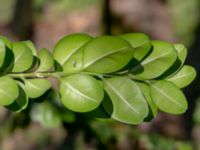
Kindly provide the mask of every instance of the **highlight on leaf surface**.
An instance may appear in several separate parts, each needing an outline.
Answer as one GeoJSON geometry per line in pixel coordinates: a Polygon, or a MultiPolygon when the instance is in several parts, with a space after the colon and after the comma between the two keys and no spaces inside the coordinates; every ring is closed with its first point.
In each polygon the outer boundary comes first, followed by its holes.
{"type": "Polygon", "coordinates": [[[6,37],[0,36],[0,105],[5,107],[12,111],[16,112],[27,111],[24,109],[30,109],[32,119],[42,124],[43,126],[48,128],[61,126],[61,122],[68,122],[75,120],[75,112],[84,113],[86,118],[111,118],[118,121],[129,124],[139,124],[154,119],[159,111],[161,111],[172,114],[181,114],[185,112],[187,108],[187,101],[181,89],[190,84],[196,78],[196,71],[192,66],[184,65],[187,54],[187,50],[185,46],[181,44],[176,44],[163,41],[153,41],[146,35],[142,33],[129,33],[117,36],[101,36],[95,37],[82,33],[76,33],[64,37],[58,42],[54,48],[53,53],[44,48],[37,52],[36,46],[30,41],[11,42],[6,37]],[[51,88],[50,78],[56,78],[60,84],[57,87],[51,88]],[[67,114],[73,117],[68,117],[67,114]]]}

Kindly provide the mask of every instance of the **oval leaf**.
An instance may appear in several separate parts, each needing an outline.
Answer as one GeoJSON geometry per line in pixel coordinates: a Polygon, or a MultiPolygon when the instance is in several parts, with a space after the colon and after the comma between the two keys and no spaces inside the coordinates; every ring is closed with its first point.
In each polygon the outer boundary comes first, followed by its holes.
{"type": "Polygon", "coordinates": [[[174,44],[175,50],[177,51],[178,57],[178,58],[181,62],[180,68],[184,63],[187,55],[187,48],[182,44],[174,44]]]}
{"type": "Polygon", "coordinates": [[[1,39],[0,42],[0,67],[3,65],[6,53],[6,49],[5,45],[1,39]]]}
{"type": "Polygon", "coordinates": [[[0,40],[3,41],[3,42],[7,48],[12,49],[12,43],[5,37],[0,35],[0,40]]]}
{"type": "Polygon", "coordinates": [[[166,80],[168,80],[172,82],[178,86],[179,88],[183,88],[190,84],[195,78],[196,76],[196,72],[194,68],[190,66],[186,65],[184,65],[176,74],[171,77],[166,80]]]}
{"type": "Polygon", "coordinates": [[[24,90],[24,86],[23,84],[19,82],[18,84],[18,88],[19,94],[17,98],[16,98],[14,102],[6,107],[7,108],[12,111],[19,112],[23,110],[27,107],[28,103],[28,97],[25,92],[24,90]]]}
{"type": "Polygon", "coordinates": [[[168,113],[175,114],[181,114],[185,112],[187,108],[187,102],[185,97],[181,90],[174,84],[168,81],[162,80],[160,81],[158,81],[150,85],[151,93],[152,98],[157,107],[161,110],[168,113]]]}
{"type": "Polygon", "coordinates": [[[148,112],[148,106],[144,96],[143,95],[138,85],[133,81],[125,77],[115,77],[108,79],[104,79],[104,87],[106,91],[111,99],[113,106],[113,110],[112,115],[111,113],[112,118],[125,123],[136,124],[143,122],[144,118],[147,116],[148,112]]]}
{"type": "Polygon", "coordinates": [[[37,52],[36,48],[32,42],[28,40],[27,41],[23,41],[24,45],[25,43],[27,47],[29,47],[32,52],[33,55],[36,56],[37,56],[37,52]]]}
{"type": "Polygon", "coordinates": [[[145,121],[148,121],[154,119],[157,114],[157,109],[158,111],[157,107],[153,101],[151,95],[150,91],[150,87],[145,83],[141,82],[136,82],[142,91],[142,92],[144,95],[149,106],[149,113],[147,117],[146,116],[145,121]]]}
{"type": "Polygon", "coordinates": [[[121,38],[125,40],[130,43],[133,48],[134,48],[134,52],[133,56],[137,61],[141,61],[149,52],[151,48],[151,44],[150,40],[148,36],[142,33],[127,33],[129,34],[125,34],[118,36],[121,38]]]}
{"type": "Polygon", "coordinates": [[[43,72],[47,71],[53,67],[54,61],[54,60],[51,54],[47,49],[44,48],[40,50],[38,57],[40,61],[39,67],[38,67],[37,71],[39,72],[43,72]]]}
{"type": "Polygon", "coordinates": [[[90,76],[86,75],[76,74],[77,75],[73,75],[63,78],[61,81],[59,90],[61,95],[61,100],[66,107],[71,110],[77,112],[87,112],[93,110],[99,106],[103,98],[104,93],[102,84],[100,84],[100,82],[94,78],[90,76]]]}
{"type": "Polygon", "coordinates": [[[83,64],[83,68],[84,70],[89,72],[104,73],[110,73],[119,70],[129,63],[133,55],[133,51],[132,48],[129,43],[119,38],[108,36],[102,36],[94,39],[85,45],[84,49],[83,64]]]}
{"type": "Polygon", "coordinates": [[[169,68],[171,67],[176,60],[177,56],[177,53],[173,45],[167,42],[159,41],[152,41],[152,44],[153,48],[151,53],[138,65],[132,69],[133,74],[137,74],[138,77],[145,79],[151,79],[155,78],[159,76],[163,73],[169,68]]]}
{"type": "Polygon", "coordinates": [[[16,82],[16,80],[15,82],[12,78],[5,76],[1,77],[0,78],[0,104],[1,106],[5,106],[10,104],[14,102],[14,101],[18,96],[19,95],[18,86],[16,82]]]}
{"type": "Polygon", "coordinates": [[[70,59],[70,57],[74,55],[82,46],[88,42],[91,38],[90,36],[85,34],[80,34],[81,33],[77,34],[74,34],[66,36],[59,41],[56,45],[53,52],[53,56],[57,62],[61,65],[65,65],[63,64],[70,59]]]}
{"type": "Polygon", "coordinates": [[[14,54],[14,66],[12,72],[23,72],[27,70],[32,66],[33,60],[33,55],[31,49],[24,44],[25,43],[19,42],[15,42],[17,43],[13,43],[13,50],[12,50],[14,54]]]}
{"type": "Polygon", "coordinates": [[[51,84],[49,80],[45,79],[29,79],[25,80],[25,90],[28,96],[28,97],[32,98],[36,98],[42,96],[51,86],[51,84]]]}

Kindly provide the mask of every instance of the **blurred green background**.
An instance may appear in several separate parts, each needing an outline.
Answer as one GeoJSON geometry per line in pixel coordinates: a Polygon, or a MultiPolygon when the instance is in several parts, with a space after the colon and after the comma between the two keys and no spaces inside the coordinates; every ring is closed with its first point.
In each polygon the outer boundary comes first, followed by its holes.
{"type": "Polygon", "coordinates": [[[110,150],[200,150],[200,81],[199,77],[200,65],[200,0],[108,0],[13,0],[0,0],[0,34],[5,36],[13,40],[33,40],[38,49],[45,47],[51,50],[57,41],[65,35],[76,32],[82,32],[90,34],[94,36],[98,35],[109,34],[115,35],[130,32],[143,32],[149,35],[152,39],[156,39],[185,44],[188,48],[188,54],[187,63],[195,67],[198,72],[197,78],[188,88],[184,89],[189,104],[189,108],[187,112],[180,116],[167,115],[161,112],[155,119],[148,123],[144,123],[138,126],[133,126],[124,124],[111,120],[98,119],[88,118],[87,115],[78,114],[64,109],[59,109],[54,106],[58,99],[56,92],[52,92],[48,97],[48,101],[36,104],[32,104],[29,108],[20,113],[13,113],[4,108],[0,108],[0,150],[74,150],[99,150],[97,149],[110,150]]]}

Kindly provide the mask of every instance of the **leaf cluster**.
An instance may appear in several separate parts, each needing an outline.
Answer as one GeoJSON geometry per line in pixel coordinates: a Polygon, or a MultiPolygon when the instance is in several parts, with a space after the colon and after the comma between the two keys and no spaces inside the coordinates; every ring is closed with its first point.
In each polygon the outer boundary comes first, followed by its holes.
{"type": "MultiPolygon", "coordinates": [[[[187,101],[181,89],[187,86],[194,80],[196,73],[194,68],[184,64],[187,54],[187,50],[185,46],[181,44],[174,44],[163,41],[151,41],[148,36],[142,33],[130,33],[117,36],[105,36],[93,37],[80,33],[64,36],[55,46],[53,53],[44,48],[37,53],[35,46],[31,41],[12,42],[0,35],[0,105],[4,106],[13,111],[19,112],[27,108],[29,103],[45,95],[52,85],[48,78],[51,77],[57,78],[59,82],[59,99],[63,106],[69,110],[96,117],[101,117],[112,118],[121,122],[132,124],[139,124],[145,121],[149,121],[156,116],[158,110],[172,114],[181,114],[185,112],[187,108],[187,101]]],[[[50,108],[53,106],[43,107],[41,103],[41,108],[50,108]]]]}

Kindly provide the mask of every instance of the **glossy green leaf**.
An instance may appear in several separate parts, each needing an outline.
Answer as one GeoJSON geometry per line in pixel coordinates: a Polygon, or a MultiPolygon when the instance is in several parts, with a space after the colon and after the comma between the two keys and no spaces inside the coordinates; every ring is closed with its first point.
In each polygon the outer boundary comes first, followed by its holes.
{"type": "Polygon", "coordinates": [[[129,34],[125,34],[118,36],[121,38],[129,42],[134,49],[134,53],[133,56],[136,60],[141,61],[149,52],[151,48],[151,44],[150,40],[148,36],[142,33],[127,33],[129,34]]]}
{"type": "Polygon", "coordinates": [[[12,43],[5,37],[0,35],[0,40],[3,41],[3,42],[7,48],[12,49],[12,43]]]}
{"type": "Polygon", "coordinates": [[[175,50],[177,51],[178,57],[178,58],[181,62],[180,68],[184,63],[187,55],[187,48],[182,44],[174,44],[175,50]]]}
{"type": "Polygon", "coordinates": [[[22,83],[18,82],[18,88],[19,94],[17,98],[16,98],[14,102],[6,107],[7,108],[12,111],[19,112],[23,110],[27,107],[28,103],[28,97],[25,92],[24,89],[24,85],[22,83]]]}
{"type": "Polygon", "coordinates": [[[23,41],[24,45],[25,43],[27,47],[29,47],[32,52],[33,55],[36,56],[37,56],[37,50],[33,43],[31,41],[27,40],[28,41],[23,41]]]}
{"type": "Polygon", "coordinates": [[[145,79],[151,79],[155,78],[159,76],[163,73],[169,68],[171,67],[176,60],[177,58],[177,53],[173,45],[167,42],[159,41],[152,41],[152,44],[153,48],[151,53],[138,65],[132,69],[133,74],[137,74],[138,77],[145,79]]]}
{"type": "MultiPolygon", "coordinates": [[[[85,44],[92,38],[88,35],[79,33],[78,34],[74,34],[66,36],[59,41],[56,45],[53,52],[53,56],[57,62],[61,65],[65,65],[63,64],[68,61],[70,58],[71,57],[85,44]]],[[[71,62],[72,64],[73,66],[73,62],[71,62]]],[[[80,61],[79,59],[78,61],[80,61]]]]}
{"type": "Polygon", "coordinates": [[[131,59],[133,55],[133,50],[129,43],[122,39],[110,36],[103,36],[95,38],[88,43],[86,45],[84,49],[83,60],[83,70],[90,72],[103,73],[108,73],[117,71],[123,68],[131,59]]]}
{"type": "Polygon", "coordinates": [[[176,74],[171,77],[166,80],[168,80],[172,82],[178,86],[179,88],[183,88],[190,84],[195,78],[196,76],[196,72],[194,68],[190,66],[186,65],[184,65],[176,74]]]}
{"type": "Polygon", "coordinates": [[[28,47],[22,42],[16,42],[14,43],[13,44],[13,50],[12,50],[14,54],[14,66],[12,72],[23,72],[27,70],[32,66],[33,60],[33,55],[31,49],[28,47]]]}
{"type": "Polygon", "coordinates": [[[165,112],[173,114],[181,114],[185,112],[187,108],[187,102],[185,97],[182,91],[174,84],[168,81],[164,80],[161,80],[151,84],[151,96],[154,102],[159,109],[165,112]]]}
{"type": "Polygon", "coordinates": [[[25,81],[25,90],[28,96],[28,97],[32,98],[36,98],[42,96],[49,88],[50,90],[51,85],[50,81],[46,79],[28,79],[26,80],[25,81]]]}
{"type": "Polygon", "coordinates": [[[94,78],[88,75],[77,74],[66,77],[64,77],[61,81],[59,90],[61,95],[61,100],[64,105],[65,106],[69,109],[76,112],[87,112],[93,110],[98,107],[103,99],[103,97],[104,93],[102,84],[100,84],[100,82],[94,78]]]}
{"type": "Polygon", "coordinates": [[[5,45],[1,39],[0,42],[0,67],[3,65],[6,53],[6,49],[5,45]]]}
{"type": "Polygon", "coordinates": [[[38,57],[40,61],[40,62],[39,66],[37,70],[39,72],[43,72],[47,71],[52,68],[54,64],[54,60],[51,54],[47,49],[44,48],[40,50],[38,57]]]}
{"type": "Polygon", "coordinates": [[[104,79],[104,87],[106,91],[111,99],[113,106],[113,111],[111,115],[112,118],[121,122],[133,124],[138,124],[142,122],[147,115],[148,113],[148,106],[144,96],[138,85],[133,81],[125,77],[112,77],[114,78],[104,79]]]}
{"type": "Polygon", "coordinates": [[[136,82],[140,88],[145,97],[147,102],[149,106],[149,113],[147,117],[144,119],[148,121],[152,119],[157,115],[157,111],[158,109],[154,102],[153,101],[151,97],[150,88],[146,83],[140,82],[136,82]]]}
{"type": "Polygon", "coordinates": [[[5,106],[10,104],[14,102],[14,101],[18,96],[19,95],[18,86],[16,82],[16,80],[15,82],[12,78],[5,76],[1,77],[0,78],[0,104],[1,106],[5,106]]]}
{"type": "Polygon", "coordinates": [[[33,121],[38,122],[45,128],[57,128],[61,126],[62,122],[61,117],[58,111],[55,106],[53,106],[50,102],[49,104],[46,100],[45,102],[38,104],[33,105],[33,108],[31,112],[31,117],[33,121]]]}

